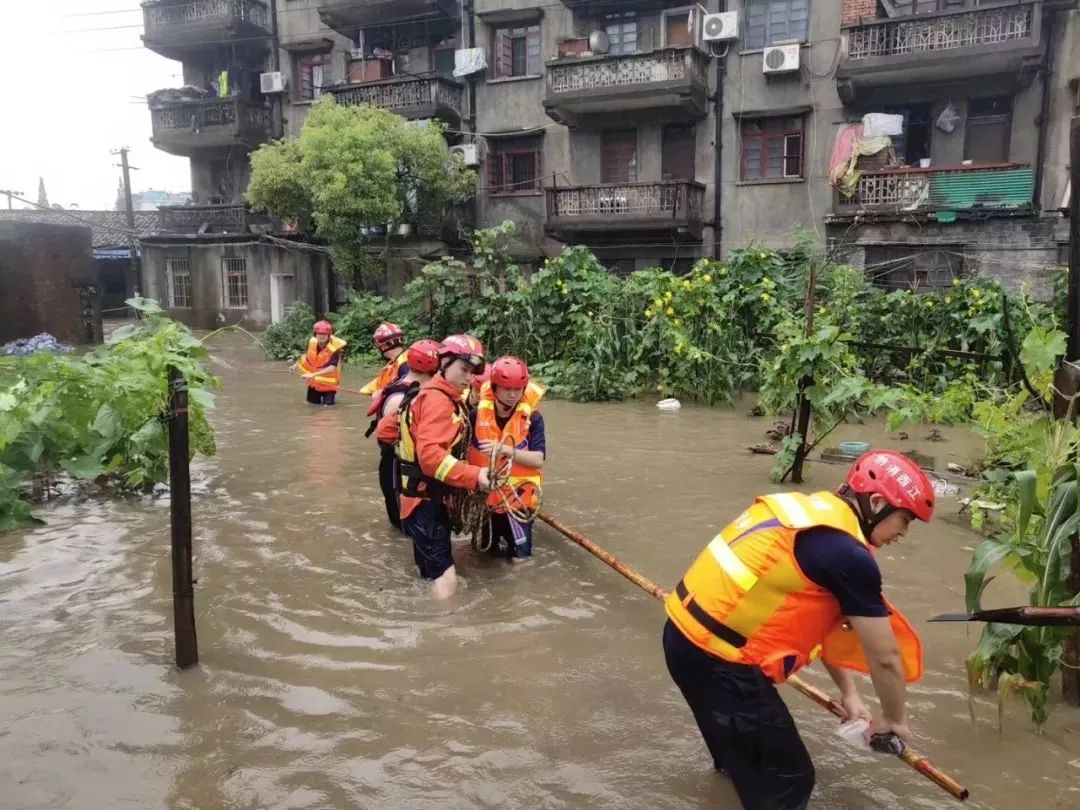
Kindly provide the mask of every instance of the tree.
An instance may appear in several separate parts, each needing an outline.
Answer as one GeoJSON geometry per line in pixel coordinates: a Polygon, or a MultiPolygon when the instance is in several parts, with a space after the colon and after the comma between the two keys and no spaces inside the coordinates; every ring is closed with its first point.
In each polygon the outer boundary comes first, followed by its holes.
{"type": "Polygon", "coordinates": [[[417,212],[441,222],[450,206],[474,194],[476,174],[466,168],[459,157],[450,155],[440,123],[413,124],[386,110],[368,106],[339,106],[332,97],[324,97],[313,106],[299,137],[263,145],[252,156],[248,201],[254,208],[296,223],[299,231],[316,236],[328,243],[337,271],[352,274],[362,265],[364,227],[383,226],[392,229],[405,222],[415,222],[417,212]]]}
{"type": "Polygon", "coordinates": [[[39,177],[39,184],[37,204],[39,208],[47,209],[50,208],[44,182],[43,177],[39,177]]]}

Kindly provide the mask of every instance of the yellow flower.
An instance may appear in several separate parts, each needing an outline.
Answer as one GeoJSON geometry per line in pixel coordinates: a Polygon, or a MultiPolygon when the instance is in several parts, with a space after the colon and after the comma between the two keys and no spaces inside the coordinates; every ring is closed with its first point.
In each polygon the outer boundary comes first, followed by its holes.
{"type": "Polygon", "coordinates": [[[657,308],[662,307],[663,303],[663,301],[659,298],[655,298],[653,303],[657,308]]]}
{"type": "Polygon", "coordinates": [[[981,294],[978,288],[971,290],[971,295],[975,298],[979,298],[981,294]]]}
{"type": "Polygon", "coordinates": [[[727,268],[721,268],[719,272],[720,277],[721,276],[726,276],[728,272],[727,268]]]}
{"type": "Polygon", "coordinates": [[[677,344],[674,348],[674,352],[677,354],[681,354],[683,349],[682,345],[681,344],[677,344]]]}
{"type": "Polygon", "coordinates": [[[817,309],[818,314],[824,314],[826,311],[825,307],[822,306],[817,309]]]}
{"type": "Polygon", "coordinates": [[[959,278],[954,278],[952,281],[952,285],[955,286],[959,286],[960,282],[959,278]]]}
{"type": "Polygon", "coordinates": [[[675,315],[675,310],[671,307],[670,306],[666,309],[666,313],[669,317],[675,315]]]}
{"type": "Polygon", "coordinates": [[[656,387],[656,389],[658,392],[662,392],[664,389],[662,384],[658,384],[656,387]]]}
{"type": "Polygon", "coordinates": [[[702,278],[704,282],[709,283],[712,281],[712,276],[709,274],[705,274],[702,278]]]}
{"type": "Polygon", "coordinates": [[[767,258],[767,254],[764,252],[760,252],[759,255],[759,259],[763,260],[767,258]]]}
{"type": "Polygon", "coordinates": [[[771,283],[771,279],[767,276],[765,276],[761,279],[763,284],[767,284],[771,283]]]}
{"type": "Polygon", "coordinates": [[[944,298],[944,302],[946,305],[951,304],[951,296],[945,296],[944,298]]]}
{"type": "Polygon", "coordinates": [[[667,300],[671,300],[672,296],[672,292],[669,290],[664,293],[664,299],[667,300]]]}
{"type": "Polygon", "coordinates": [[[684,280],[683,283],[683,287],[688,290],[691,288],[691,284],[689,280],[684,280]]]}
{"type": "Polygon", "coordinates": [[[673,322],[675,326],[679,326],[681,325],[681,321],[679,318],[675,318],[673,322]]]}
{"type": "Polygon", "coordinates": [[[771,299],[771,297],[766,293],[762,293],[760,297],[762,301],[768,303],[771,299]]]}
{"type": "Polygon", "coordinates": [[[644,310],[644,314],[646,318],[652,318],[653,316],[653,312],[652,310],[648,308],[644,310]]]}
{"type": "Polygon", "coordinates": [[[564,285],[561,290],[563,296],[567,296],[568,294],[568,290],[564,285]]]}

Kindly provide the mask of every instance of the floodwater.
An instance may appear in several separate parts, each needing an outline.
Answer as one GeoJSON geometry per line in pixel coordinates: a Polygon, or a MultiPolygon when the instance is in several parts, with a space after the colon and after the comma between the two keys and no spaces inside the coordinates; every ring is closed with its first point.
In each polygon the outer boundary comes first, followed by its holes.
{"type": "MultiPolygon", "coordinates": [[[[344,393],[336,410],[306,406],[302,384],[246,346],[226,341],[214,353],[224,384],[215,418],[220,456],[193,471],[200,668],[182,673],[173,669],[167,497],[115,502],[57,502],[40,510],[48,524],[0,537],[0,808],[38,808],[737,808],[727,780],[714,773],[688,710],[667,676],[660,647],[661,605],[545,526],[537,527],[535,560],[523,566],[477,558],[464,541],[457,549],[464,590],[448,603],[437,603],[414,572],[407,542],[387,529],[376,481],[376,446],[364,438],[366,399],[344,393]]],[[[768,425],[726,408],[661,413],[649,404],[584,405],[546,402],[550,452],[544,505],[554,514],[669,588],[713,533],[764,490],[771,458],[746,453],[768,425]]],[[[978,632],[962,624],[923,625],[928,674],[911,692],[912,720],[919,750],[970,787],[973,808],[1080,807],[1080,712],[1059,706],[1045,735],[1034,734],[1021,704],[1010,704],[999,737],[996,698],[979,696],[971,724],[963,661],[978,632]]],[[[833,732],[835,719],[791,690],[786,694],[817,765],[817,808],[948,808],[954,801],[897,761],[849,749],[833,732]]],[[[962,575],[976,537],[954,520],[943,520],[880,554],[890,596],[914,620],[963,608],[962,575]]],[[[971,439],[947,432],[949,443],[907,442],[946,461],[971,451],[971,439]]],[[[812,487],[833,487],[842,468],[815,464],[812,487]]],[[[846,426],[838,438],[881,439],[881,426],[846,426]]],[[[987,600],[1017,599],[1020,588],[1001,588],[987,600]]],[[[827,688],[827,677],[814,667],[806,679],[827,688]]]]}

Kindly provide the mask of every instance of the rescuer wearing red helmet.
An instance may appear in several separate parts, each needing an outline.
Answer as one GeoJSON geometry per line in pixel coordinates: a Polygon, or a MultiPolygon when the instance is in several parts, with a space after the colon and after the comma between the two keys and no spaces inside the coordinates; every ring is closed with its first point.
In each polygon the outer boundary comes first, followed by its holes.
{"type": "Polygon", "coordinates": [[[292,368],[298,368],[308,381],[307,402],[311,404],[335,405],[336,393],[340,385],[342,353],[347,341],[333,335],[333,326],[329,321],[321,320],[313,325],[313,337],[309,340],[306,352],[292,368]]]}
{"type": "Polygon", "coordinates": [[[432,379],[407,393],[399,409],[399,434],[397,457],[400,476],[400,511],[403,528],[413,541],[414,559],[422,578],[434,581],[436,596],[444,599],[456,592],[457,580],[451,546],[451,526],[447,500],[456,491],[488,490],[489,486],[487,466],[472,465],[465,461],[469,443],[470,421],[462,393],[471,385],[473,375],[483,370],[485,363],[483,345],[470,335],[451,335],[441,342],[438,353],[438,367],[432,379]]]}
{"type": "Polygon", "coordinates": [[[406,352],[406,376],[392,382],[377,393],[368,413],[373,419],[365,435],[370,436],[374,431],[380,448],[379,480],[385,503],[389,521],[397,529],[401,529],[397,488],[397,469],[395,449],[399,436],[398,413],[405,394],[431,379],[438,366],[439,342],[424,338],[412,344],[406,352]]]}
{"type": "Polygon", "coordinates": [[[840,692],[846,719],[872,720],[868,734],[909,740],[905,685],[922,677],[922,648],[914,628],[883,598],[881,573],[871,552],[905,537],[911,520],[931,521],[936,497],[928,478],[909,457],[890,451],[873,449],[855,461],[838,493],[764,495],[710,542],[668,598],[663,641],[668,669],[691,709],[717,770],[729,775],[746,810],[792,810],[806,807],[815,782],[813,763],[775,686],[820,655],[840,692]],[[870,674],[883,713],[876,720],[858,696],[849,669],[870,674]]]}
{"type": "MultiPolygon", "coordinates": [[[[481,387],[473,415],[474,435],[469,457],[471,463],[481,466],[488,466],[492,448],[498,445],[500,454],[511,457],[509,484],[519,505],[530,509],[535,505],[538,487],[542,481],[541,469],[546,456],[546,441],[544,421],[537,407],[547,389],[530,380],[527,365],[517,357],[508,356],[497,359],[491,368],[490,380],[481,387]]],[[[526,561],[532,554],[532,524],[518,521],[507,512],[506,504],[498,493],[492,493],[488,500],[493,514],[484,529],[485,539],[491,540],[491,549],[497,552],[504,542],[509,556],[515,562],[526,561]]]]}
{"type": "Polygon", "coordinates": [[[376,396],[380,390],[384,388],[394,381],[403,378],[408,371],[406,367],[405,334],[401,327],[391,322],[384,322],[377,327],[373,335],[373,341],[376,349],[382,355],[386,362],[379,374],[360,389],[362,393],[376,396]]]}

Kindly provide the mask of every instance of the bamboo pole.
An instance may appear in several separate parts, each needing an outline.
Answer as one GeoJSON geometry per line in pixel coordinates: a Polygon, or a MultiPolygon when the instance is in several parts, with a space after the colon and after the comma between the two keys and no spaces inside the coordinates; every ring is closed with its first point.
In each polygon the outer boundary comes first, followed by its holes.
{"type": "MultiPolygon", "coordinates": [[[[623,563],[611,554],[584,536],[561,523],[547,512],[540,512],[538,517],[565,537],[585,549],[639,587],[659,600],[665,601],[669,593],[639,572],[623,563]]],[[[925,758],[905,747],[896,757],[962,802],[968,798],[969,792],[965,787],[935,767],[925,758]]],[[[842,720],[846,715],[841,706],[820,690],[796,676],[790,676],[786,683],[842,720]]]]}
{"type": "Polygon", "coordinates": [[[176,665],[182,670],[198,664],[198,655],[194,605],[194,581],[192,573],[192,536],[188,407],[188,390],[186,380],[177,368],[170,366],[168,370],[169,390],[169,416],[168,423],[171,538],[174,622],[176,665]]]}

